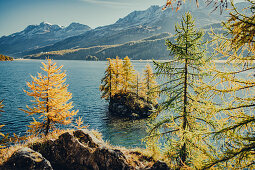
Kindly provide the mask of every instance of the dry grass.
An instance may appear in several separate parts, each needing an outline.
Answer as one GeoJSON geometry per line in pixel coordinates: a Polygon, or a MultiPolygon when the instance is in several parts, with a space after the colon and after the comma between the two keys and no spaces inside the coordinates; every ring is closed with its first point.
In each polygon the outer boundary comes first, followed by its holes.
{"type": "Polygon", "coordinates": [[[25,140],[23,141],[17,141],[15,145],[2,149],[0,149],[0,165],[1,165],[6,161],[7,161],[14,152],[21,148],[26,147],[32,146],[33,144],[37,143],[41,143],[46,141],[50,139],[52,140],[56,140],[62,134],[66,132],[70,132],[71,133],[75,130],[71,130],[67,129],[69,130],[56,130],[50,133],[46,136],[42,135],[41,137],[30,135],[32,136],[27,136],[25,140]]]}
{"type": "MultiPolygon", "coordinates": [[[[152,166],[157,160],[162,159],[163,159],[162,155],[158,155],[147,149],[138,148],[128,149],[124,147],[111,145],[107,142],[104,142],[106,147],[113,150],[119,150],[125,155],[128,164],[138,169],[144,169],[152,166]]],[[[69,129],[65,130],[54,130],[56,131],[50,133],[46,136],[43,135],[39,137],[35,136],[28,136],[25,141],[21,141],[17,143],[13,146],[0,150],[0,165],[1,165],[10,158],[11,155],[20,148],[27,147],[31,146],[36,143],[42,143],[48,140],[56,140],[62,134],[68,132],[72,133],[76,130],[72,129],[69,129]]],[[[96,138],[103,141],[102,138],[102,134],[96,130],[91,130],[91,131],[96,138]]]]}

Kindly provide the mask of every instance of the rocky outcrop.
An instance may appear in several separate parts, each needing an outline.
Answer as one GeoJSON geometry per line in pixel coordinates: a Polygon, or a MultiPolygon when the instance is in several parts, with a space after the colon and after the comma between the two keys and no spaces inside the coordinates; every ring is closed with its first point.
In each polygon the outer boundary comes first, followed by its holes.
{"type": "Polygon", "coordinates": [[[50,161],[54,169],[77,169],[75,170],[84,169],[115,169],[113,168],[122,169],[130,169],[130,168],[123,153],[117,150],[110,149],[106,147],[104,142],[96,138],[90,131],[86,130],[78,130],[73,133],[74,135],[68,132],[61,135],[58,139],[54,141],[50,140],[44,143],[36,144],[32,146],[34,150],[41,153],[46,159],[50,161]]]}
{"type": "Polygon", "coordinates": [[[136,94],[132,93],[128,93],[126,94],[115,94],[110,101],[109,106],[109,112],[113,115],[115,116],[128,118],[133,119],[140,119],[149,117],[152,113],[153,108],[157,106],[151,102],[145,101],[147,100],[141,97],[137,97],[136,94]]]}
{"type": "Polygon", "coordinates": [[[0,167],[1,170],[18,170],[22,169],[33,170],[53,170],[53,169],[49,161],[44,158],[41,154],[29,148],[25,147],[16,151],[2,167],[0,167]]]}
{"type": "Polygon", "coordinates": [[[165,163],[161,162],[157,162],[151,157],[147,157],[137,152],[132,152],[126,149],[124,151],[120,149],[115,148],[106,144],[102,139],[99,139],[90,131],[86,129],[84,130],[77,130],[73,132],[66,132],[61,135],[55,140],[48,140],[42,143],[37,143],[28,146],[31,148],[24,148],[16,151],[0,168],[1,170],[14,169],[38,169],[49,170],[53,169],[58,170],[74,170],[86,170],[90,169],[97,170],[118,170],[141,169],[154,169],[152,170],[161,169],[169,169],[165,163]]]}
{"type": "Polygon", "coordinates": [[[166,163],[161,161],[158,161],[155,163],[154,164],[150,169],[151,170],[170,170],[170,169],[166,163]]]}

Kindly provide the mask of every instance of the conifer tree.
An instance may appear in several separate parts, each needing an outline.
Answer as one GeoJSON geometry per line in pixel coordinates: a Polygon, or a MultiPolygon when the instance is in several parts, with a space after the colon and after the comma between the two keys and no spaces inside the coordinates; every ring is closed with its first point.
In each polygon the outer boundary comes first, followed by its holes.
{"type": "Polygon", "coordinates": [[[107,99],[111,101],[111,98],[114,96],[115,92],[114,87],[113,89],[113,84],[115,80],[114,71],[114,69],[113,60],[109,58],[107,58],[108,62],[108,64],[107,68],[105,72],[105,76],[102,78],[100,87],[100,91],[102,92],[101,96],[102,98],[107,99]]]}
{"type": "Polygon", "coordinates": [[[151,67],[148,63],[145,67],[145,68],[143,76],[143,88],[142,88],[145,94],[145,96],[147,100],[147,102],[151,101],[155,103],[157,102],[158,94],[156,87],[157,87],[156,77],[154,75],[151,67]]]}
{"type": "Polygon", "coordinates": [[[112,75],[114,75],[113,88],[115,92],[114,93],[114,94],[119,93],[122,91],[123,87],[123,62],[117,55],[116,59],[113,59],[113,63],[114,65],[113,70],[114,74],[112,75]]]}
{"type": "Polygon", "coordinates": [[[255,48],[254,29],[255,17],[254,10],[255,4],[250,0],[250,7],[243,9],[244,14],[239,13],[232,2],[233,10],[230,14],[231,16],[228,21],[224,23],[224,27],[228,30],[229,39],[222,35],[214,35],[215,51],[216,55],[222,58],[227,58],[227,61],[220,69],[214,66],[212,69],[214,73],[214,78],[207,87],[210,90],[217,96],[221,96],[220,104],[221,104],[219,109],[217,109],[219,117],[217,121],[218,129],[212,134],[218,146],[218,152],[214,153],[212,158],[202,167],[206,169],[216,165],[221,168],[230,167],[233,169],[255,168],[254,153],[255,155],[255,116],[254,111],[255,101],[254,92],[255,85],[254,72],[255,48]]]}
{"type": "Polygon", "coordinates": [[[196,166],[202,163],[198,161],[206,160],[207,155],[206,144],[202,142],[203,134],[205,134],[210,126],[211,115],[207,115],[205,111],[201,109],[201,105],[206,102],[202,95],[199,95],[202,91],[198,82],[203,78],[202,68],[205,68],[206,60],[204,46],[202,42],[203,32],[199,31],[195,28],[194,21],[190,13],[186,13],[183,17],[180,26],[177,22],[176,29],[176,33],[175,37],[176,43],[167,40],[166,44],[170,50],[170,54],[174,56],[172,61],[162,62],[164,63],[154,62],[156,69],[156,75],[162,78],[163,84],[159,85],[160,91],[159,89],[163,101],[157,110],[152,116],[154,119],[149,130],[149,134],[147,140],[162,137],[167,140],[165,149],[167,150],[167,155],[171,160],[171,164],[175,164],[175,166],[185,166],[183,165],[196,166]]]}
{"type": "MultiPolygon", "coordinates": [[[[3,103],[3,100],[1,100],[0,103],[0,112],[5,112],[1,109],[5,106],[1,103],[3,103]]],[[[5,135],[4,134],[0,132],[0,136],[5,137],[5,135]]],[[[0,130],[1,128],[5,125],[0,125],[0,130]]],[[[0,149],[2,147],[0,144],[0,149]]]]}
{"type": "Polygon", "coordinates": [[[47,59],[45,64],[42,61],[43,67],[40,68],[47,73],[45,74],[38,73],[38,77],[31,76],[33,80],[31,83],[27,81],[27,85],[30,91],[23,90],[27,95],[35,98],[32,101],[35,105],[32,107],[27,106],[27,110],[21,109],[30,115],[39,114],[40,117],[36,120],[36,118],[32,118],[35,120],[29,126],[30,129],[28,131],[36,134],[43,133],[46,135],[58,124],[66,125],[71,123],[72,117],[79,111],[73,111],[75,110],[70,111],[73,107],[71,102],[67,103],[72,97],[71,93],[67,91],[68,85],[65,84],[66,79],[65,78],[66,75],[65,72],[60,72],[63,66],[57,67],[56,63],[54,63],[51,59],[47,59]]]}
{"type": "Polygon", "coordinates": [[[142,91],[142,86],[141,88],[142,84],[140,79],[140,75],[138,71],[136,74],[135,89],[136,96],[138,99],[138,97],[143,95],[144,96],[142,93],[141,95],[142,91]]]}
{"type": "Polygon", "coordinates": [[[122,89],[123,93],[131,92],[132,88],[133,89],[135,82],[136,77],[135,72],[135,71],[129,58],[127,57],[129,56],[126,56],[123,61],[123,72],[122,76],[123,78],[122,82],[123,80],[123,85],[122,89]]]}

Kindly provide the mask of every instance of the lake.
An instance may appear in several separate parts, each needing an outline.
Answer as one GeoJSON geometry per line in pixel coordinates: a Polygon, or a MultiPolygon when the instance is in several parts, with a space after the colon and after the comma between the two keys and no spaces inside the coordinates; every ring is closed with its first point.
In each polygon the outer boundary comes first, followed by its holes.
{"type": "MultiPolygon", "coordinates": [[[[108,102],[100,98],[99,86],[106,67],[106,61],[100,61],[66,60],[56,60],[57,66],[64,65],[62,70],[66,70],[67,75],[67,79],[66,83],[69,84],[68,91],[71,92],[73,97],[70,101],[73,101],[74,109],[79,111],[75,118],[79,117],[79,116],[83,118],[85,125],[89,125],[88,129],[95,129],[102,133],[104,140],[109,141],[111,144],[129,147],[144,147],[144,144],[140,140],[146,136],[146,120],[126,120],[113,117],[108,114],[108,102]]],[[[28,105],[32,106],[30,101],[32,98],[26,95],[23,89],[28,90],[26,83],[32,81],[31,75],[36,76],[38,71],[42,73],[44,72],[40,69],[42,60],[16,60],[12,62],[0,62],[0,100],[4,99],[3,104],[6,106],[2,109],[6,112],[1,113],[0,120],[0,124],[5,124],[1,131],[4,133],[8,132],[24,135],[27,129],[27,125],[32,121],[32,117],[18,109],[22,108],[25,109],[27,104],[28,105]]],[[[133,65],[137,71],[141,72],[149,61],[133,61],[133,65]]]]}

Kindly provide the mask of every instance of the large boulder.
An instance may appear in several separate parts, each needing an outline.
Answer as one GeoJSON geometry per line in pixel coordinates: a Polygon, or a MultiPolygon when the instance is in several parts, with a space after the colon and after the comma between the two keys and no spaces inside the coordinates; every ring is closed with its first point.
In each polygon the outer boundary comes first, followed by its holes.
{"type": "Polygon", "coordinates": [[[33,149],[41,153],[44,157],[50,161],[54,169],[65,169],[69,170],[74,169],[78,170],[81,169],[96,169],[94,170],[101,169],[130,169],[130,166],[128,164],[124,155],[121,151],[107,148],[104,146],[104,142],[99,140],[88,131],[86,130],[76,130],[73,136],[71,133],[67,132],[58,137],[60,138],[54,141],[50,140],[44,143],[36,144],[32,146],[33,149]]]}
{"type": "Polygon", "coordinates": [[[37,169],[42,170],[89,170],[123,170],[135,169],[160,170],[167,170],[170,168],[163,162],[157,162],[151,157],[144,156],[141,152],[134,151],[130,151],[127,149],[113,147],[106,144],[103,140],[98,138],[94,133],[86,129],[81,130],[77,130],[73,132],[66,132],[61,135],[55,140],[48,140],[44,142],[40,143],[34,143],[33,145],[29,145],[30,148],[25,147],[16,151],[0,168],[2,170],[17,170],[22,169],[29,170],[33,170],[37,169]]]}
{"type": "Polygon", "coordinates": [[[111,99],[109,105],[109,111],[112,115],[125,118],[136,119],[140,119],[149,117],[152,113],[152,110],[157,106],[156,104],[146,100],[145,98],[141,97],[136,97],[138,96],[134,93],[128,93],[124,94],[120,93],[121,94],[115,94],[111,99]]]}
{"type": "Polygon", "coordinates": [[[166,163],[161,161],[157,161],[157,162],[153,164],[153,166],[149,169],[152,170],[170,170],[170,169],[166,163]]]}
{"type": "Polygon", "coordinates": [[[49,161],[44,158],[41,154],[29,148],[25,147],[16,151],[8,160],[8,161],[4,163],[2,167],[0,167],[1,170],[22,170],[20,169],[29,170],[53,170],[53,169],[49,161]]]}

